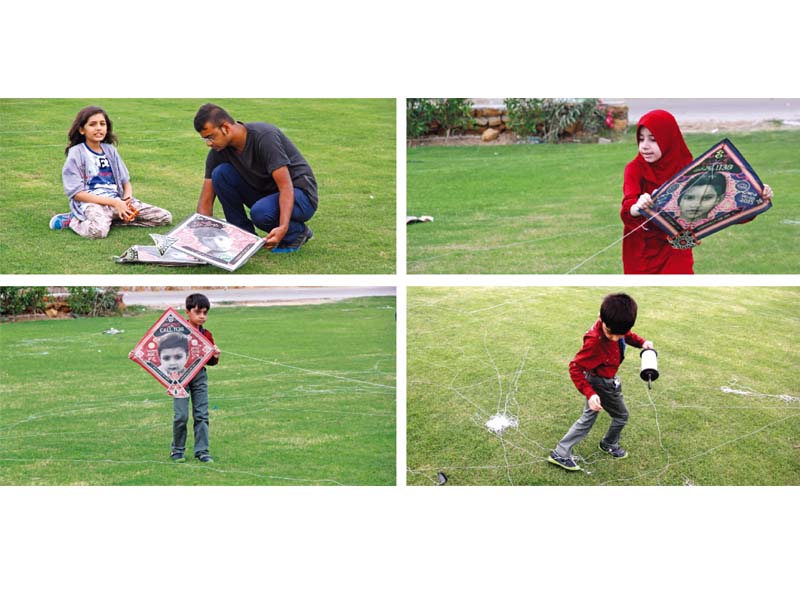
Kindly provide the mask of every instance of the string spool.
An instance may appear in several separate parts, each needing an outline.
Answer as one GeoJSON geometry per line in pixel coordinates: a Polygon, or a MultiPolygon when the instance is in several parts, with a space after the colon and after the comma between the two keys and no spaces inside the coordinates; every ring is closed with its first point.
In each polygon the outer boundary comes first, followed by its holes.
{"type": "Polygon", "coordinates": [[[657,380],[659,376],[657,360],[657,352],[653,349],[645,349],[640,352],[641,362],[640,378],[648,383],[648,388],[650,388],[652,381],[657,380]]]}

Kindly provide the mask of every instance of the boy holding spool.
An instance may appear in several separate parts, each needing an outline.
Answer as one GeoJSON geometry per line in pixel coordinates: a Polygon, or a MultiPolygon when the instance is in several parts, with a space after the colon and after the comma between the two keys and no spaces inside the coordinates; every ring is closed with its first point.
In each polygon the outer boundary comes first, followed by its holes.
{"type": "Polygon", "coordinates": [[[627,422],[629,413],[624,403],[620,380],[616,375],[625,354],[626,344],[639,348],[652,349],[654,344],[631,331],[637,316],[637,303],[625,293],[606,295],[601,305],[599,318],[584,336],[583,346],[569,364],[570,377],[577,388],[587,399],[583,413],[550,454],[548,461],[567,470],[574,471],[581,470],[572,456],[571,449],[587,436],[595,422],[600,411],[605,409],[611,417],[611,424],[606,434],[599,444],[600,449],[615,458],[624,459],[629,455],[619,444],[620,434],[627,422]]]}

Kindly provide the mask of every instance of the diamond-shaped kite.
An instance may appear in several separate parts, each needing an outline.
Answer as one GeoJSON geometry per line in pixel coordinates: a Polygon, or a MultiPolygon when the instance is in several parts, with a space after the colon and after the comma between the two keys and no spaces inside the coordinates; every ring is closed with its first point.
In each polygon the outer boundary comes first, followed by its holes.
{"type": "Polygon", "coordinates": [[[213,355],[214,347],[203,335],[173,309],[169,308],[159,318],[129,354],[129,358],[140,365],[168,390],[169,394],[175,397],[189,397],[185,387],[213,355]]]}
{"type": "Polygon", "coordinates": [[[642,209],[660,228],[666,232],[673,247],[680,249],[690,248],[700,243],[699,240],[731,225],[752,219],[771,207],[771,202],[762,197],[764,186],[758,176],[730,140],[724,139],[713,146],[676,175],[657,189],[652,195],[654,202],[653,209],[642,209]]]}

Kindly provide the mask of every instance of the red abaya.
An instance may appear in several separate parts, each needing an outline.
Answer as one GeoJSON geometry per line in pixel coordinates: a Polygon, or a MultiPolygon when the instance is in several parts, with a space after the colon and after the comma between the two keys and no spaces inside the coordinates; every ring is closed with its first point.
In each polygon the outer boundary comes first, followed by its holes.
{"type": "Polygon", "coordinates": [[[630,213],[631,206],[637,202],[640,195],[652,192],[694,160],[686,145],[675,118],[668,111],[654,110],[640,117],[637,128],[637,145],[640,128],[645,127],[652,133],[662,153],[660,159],[653,163],[646,162],[640,153],[626,167],[624,172],[623,195],[621,213],[625,236],[621,245],[624,274],[693,274],[693,257],[691,249],[679,250],[671,247],[665,233],[652,222],[645,224],[647,216],[633,217],[630,213]]]}

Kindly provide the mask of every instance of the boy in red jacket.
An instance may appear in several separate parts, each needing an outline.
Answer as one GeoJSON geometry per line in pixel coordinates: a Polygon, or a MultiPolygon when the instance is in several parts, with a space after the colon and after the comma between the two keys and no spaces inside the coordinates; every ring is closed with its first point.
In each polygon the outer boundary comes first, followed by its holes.
{"type": "MultiPolygon", "coordinates": [[[[194,435],[194,454],[197,459],[205,463],[213,463],[209,450],[208,380],[205,366],[200,371],[186,386],[191,395],[194,435]]],[[[189,398],[183,398],[173,397],[174,412],[173,429],[173,438],[171,456],[174,462],[186,462],[184,455],[187,436],[189,398]]],[[[204,294],[191,294],[186,299],[186,310],[187,318],[191,325],[207,338],[210,343],[215,344],[214,339],[210,331],[204,328],[210,306],[210,302],[204,294]]],[[[206,364],[210,366],[216,365],[219,361],[220,350],[215,345],[215,351],[206,364]]]]}
{"type": "Polygon", "coordinates": [[[600,317],[584,336],[583,346],[570,363],[569,368],[570,375],[576,387],[587,399],[583,413],[550,454],[548,461],[567,470],[576,471],[581,470],[572,456],[571,449],[587,436],[595,422],[600,411],[605,410],[611,417],[611,424],[606,434],[599,444],[600,449],[615,458],[625,458],[629,455],[619,444],[621,432],[627,422],[629,414],[624,402],[620,380],[616,375],[619,367],[624,358],[626,344],[639,348],[653,348],[653,343],[644,339],[631,331],[637,317],[637,304],[629,295],[620,293],[606,296],[601,304],[600,317]]]}

